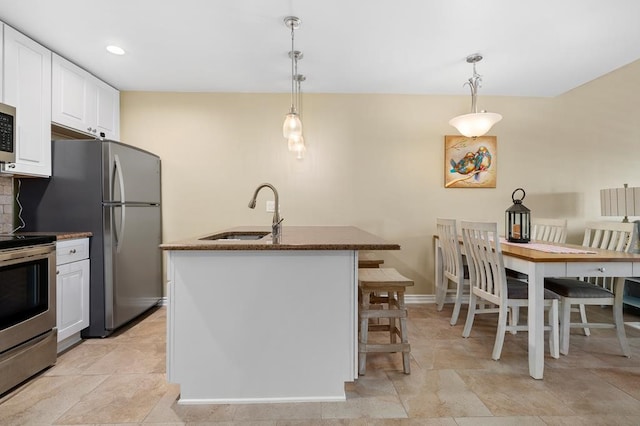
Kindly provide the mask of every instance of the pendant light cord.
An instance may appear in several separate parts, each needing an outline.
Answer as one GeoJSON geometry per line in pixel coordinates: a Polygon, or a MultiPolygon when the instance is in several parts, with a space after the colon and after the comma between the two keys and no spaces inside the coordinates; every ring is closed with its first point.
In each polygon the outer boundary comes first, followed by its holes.
{"type": "Polygon", "coordinates": [[[294,66],[295,61],[294,38],[294,26],[295,25],[291,24],[291,49],[290,53],[291,59],[291,112],[294,113],[296,112],[295,107],[295,101],[294,96],[295,98],[294,90],[295,92],[295,64],[294,66]]]}
{"type": "Polygon", "coordinates": [[[293,51],[292,56],[295,58],[294,63],[294,70],[293,79],[295,87],[295,102],[294,106],[300,118],[301,118],[300,99],[300,82],[297,65],[298,59],[298,52],[293,51]]]}

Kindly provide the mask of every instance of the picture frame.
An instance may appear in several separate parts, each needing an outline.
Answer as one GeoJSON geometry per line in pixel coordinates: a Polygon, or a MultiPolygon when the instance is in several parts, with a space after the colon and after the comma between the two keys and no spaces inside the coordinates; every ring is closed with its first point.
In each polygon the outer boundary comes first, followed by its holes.
{"type": "Polygon", "coordinates": [[[446,135],[444,142],[444,188],[495,188],[497,180],[497,136],[481,136],[473,138],[460,135],[446,135]]]}

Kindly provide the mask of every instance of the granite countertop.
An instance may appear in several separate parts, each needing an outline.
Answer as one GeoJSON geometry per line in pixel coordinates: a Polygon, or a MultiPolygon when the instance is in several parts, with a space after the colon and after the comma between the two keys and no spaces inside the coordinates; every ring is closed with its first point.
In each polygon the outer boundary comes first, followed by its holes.
{"type": "Polygon", "coordinates": [[[68,231],[66,232],[19,232],[18,235],[52,235],[56,236],[57,241],[74,239],[87,238],[92,236],[91,232],[68,231]]]}
{"type": "Polygon", "coordinates": [[[161,244],[160,248],[164,250],[400,250],[399,244],[389,242],[377,236],[353,226],[283,226],[280,244],[273,244],[271,234],[271,227],[243,226],[223,230],[191,239],[176,242],[161,244]],[[212,235],[226,233],[259,232],[269,232],[269,234],[257,240],[221,240],[201,239],[212,235]]]}

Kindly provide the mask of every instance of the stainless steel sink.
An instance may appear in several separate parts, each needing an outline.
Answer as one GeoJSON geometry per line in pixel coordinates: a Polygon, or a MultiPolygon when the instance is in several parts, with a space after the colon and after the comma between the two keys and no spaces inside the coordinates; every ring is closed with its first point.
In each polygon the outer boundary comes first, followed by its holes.
{"type": "Polygon", "coordinates": [[[199,240],[223,240],[230,241],[237,240],[235,241],[244,240],[259,240],[271,233],[267,231],[247,231],[245,232],[224,232],[204,237],[199,240]]]}

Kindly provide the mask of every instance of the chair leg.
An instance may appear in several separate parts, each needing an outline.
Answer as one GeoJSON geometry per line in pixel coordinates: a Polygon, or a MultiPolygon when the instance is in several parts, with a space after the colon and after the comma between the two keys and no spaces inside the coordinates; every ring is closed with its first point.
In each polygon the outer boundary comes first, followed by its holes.
{"type": "MultiPolygon", "coordinates": [[[[582,324],[586,324],[587,322],[586,311],[585,306],[584,304],[580,304],[579,307],[580,316],[582,324]]],[[[586,336],[590,336],[590,330],[588,327],[584,327],[584,335],[586,336]]]]}
{"type": "MultiPolygon", "coordinates": [[[[408,332],[406,324],[406,317],[401,317],[399,320],[401,339],[402,344],[408,344],[408,332]]],[[[410,354],[408,350],[403,350],[403,370],[404,374],[410,374],[410,354]]],[[[404,292],[398,290],[397,294],[398,302],[398,309],[406,310],[404,299],[404,292]]]]}
{"type": "Polygon", "coordinates": [[[558,309],[558,300],[554,299],[549,310],[549,322],[550,330],[549,339],[550,353],[553,358],[558,359],[559,357],[559,332],[558,309]]]}
{"type": "Polygon", "coordinates": [[[452,315],[450,322],[450,325],[454,326],[456,325],[461,307],[463,291],[464,284],[462,282],[458,282],[457,285],[455,299],[454,307],[452,315]]]}
{"type": "Polygon", "coordinates": [[[437,311],[442,311],[447,292],[449,283],[449,279],[442,273],[442,279],[440,283],[436,289],[436,303],[437,311]]]}
{"type": "MultiPolygon", "coordinates": [[[[359,375],[364,375],[366,371],[366,355],[367,353],[365,349],[368,341],[368,319],[365,315],[361,315],[360,322],[360,335],[359,344],[360,342],[358,365],[359,375]]],[[[366,310],[369,308],[370,292],[364,291],[362,294],[362,310],[366,310]]]]}
{"type": "Polygon", "coordinates": [[[475,315],[476,305],[476,295],[471,291],[469,298],[469,305],[468,310],[467,317],[463,331],[462,336],[465,337],[469,337],[470,333],[473,323],[475,315]]]}
{"type": "Polygon", "coordinates": [[[568,355],[569,345],[570,324],[571,308],[571,304],[566,300],[562,298],[561,305],[561,310],[562,310],[560,322],[561,329],[560,334],[560,353],[564,355],[568,355]]]}
{"type": "Polygon", "coordinates": [[[500,358],[505,336],[508,317],[508,308],[504,305],[500,305],[499,310],[498,325],[494,347],[492,355],[492,359],[499,360],[500,358]]]}
{"type": "MultiPolygon", "coordinates": [[[[510,325],[514,327],[518,325],[519,321],[519,307],[517,306],[512,306],[510,310],[510,325]]],[[[509,332],[512,334],[517,334],[517,330],[513,329],[509,332]]]]}
{"type": "MultiPolygon", "coordinates": [[[[389,317],[389,322],[390,344],[395,344],[397,340],[396,338],[397,336],[396,332],[397,326],[396,319],[389,317]]],[[[393,305],[392,300],[395,299],[396,301],[395,309],[400,309],[399,305],[399,301],[397,300],[399,292],[388,291],[388,296],[389,300],[388,309],[394,309],[393,305]]]]}

